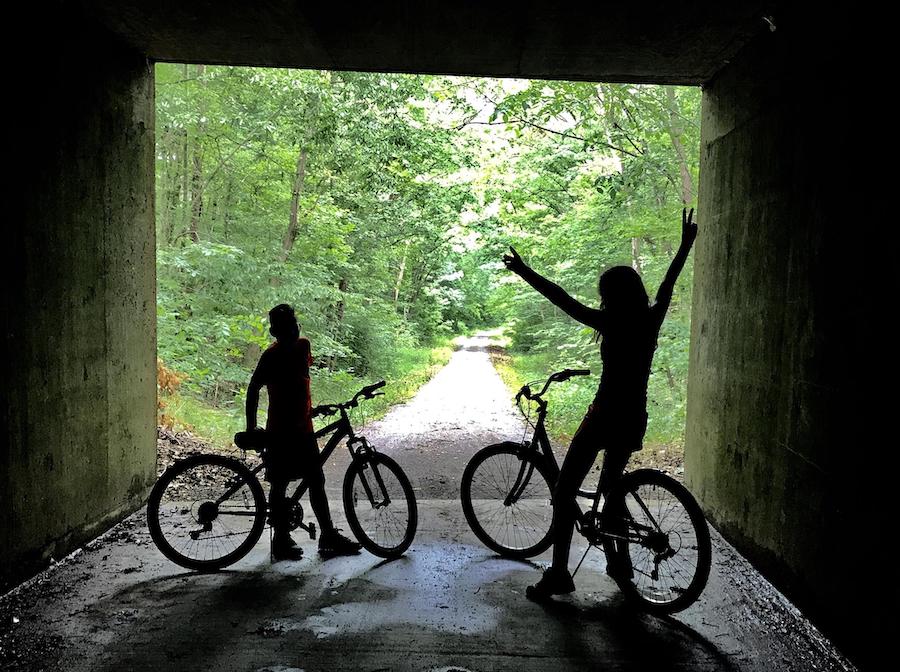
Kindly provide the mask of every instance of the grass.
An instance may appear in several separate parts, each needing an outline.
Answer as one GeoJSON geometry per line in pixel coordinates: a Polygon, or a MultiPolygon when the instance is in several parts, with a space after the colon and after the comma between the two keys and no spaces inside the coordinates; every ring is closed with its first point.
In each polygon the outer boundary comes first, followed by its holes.
{"type": "MultiPolygon", "coordinates": [[[[592,368],[592,375],[552,385],[547,395],[549,407],[546,423],[548,433],[555,446],[568,446],[596,392],[600,369],[592,368]]],[[[556,353],[509,353],[499,346],[491,349],[492,363],[512,395],[526,383],[537,380],[544,381],[552,373],[566,367],[558,362],[556,353]]],[[[642,450],[633,454],[629,464],[630,470],[642,467],[654,467],[677,475],[681,473],[684,453],[683,438],[683,425],[677,428],[665,426],[653,432],[653,414],[655,406],[650,404],[651,422],[642,450]]]]}
{"type": "MultiPolygon", "coordinates": [[[[362,387],[386,379],[387,385],[379,391],[385,394],[360,404],[359,418],[362,422],[380,418],[394,405],[408,400],[449,361],[454,349],[449,340],[430,347],[398,348],[394,350],[392,360],[384,366],[386,373],[372,373],[361,378],[345,371],[331,372],[313,370],[311,387],[314,404],[348,401],[362,387]]],[[[230,446],[235,433],[245,429],[243,398],[239,398],[229,407],[217,407],[191,395],[175,392],[162,398],[172,428],[176,430],[185,429],[216,445],[230,446]]],[[[259,414],[261,425],[266,415],[263,398],[259,414]]]]}

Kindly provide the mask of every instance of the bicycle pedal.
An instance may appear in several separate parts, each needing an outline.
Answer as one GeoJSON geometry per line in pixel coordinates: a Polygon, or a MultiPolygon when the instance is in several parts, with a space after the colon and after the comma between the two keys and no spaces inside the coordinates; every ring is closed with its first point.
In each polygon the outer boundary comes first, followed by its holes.
{"type": "Polygon", "coordinates": [[[317,536],[317,529],[315,523],[309,523],[308,529],[309,535],[311,540],[315,540],[317,536]]]}

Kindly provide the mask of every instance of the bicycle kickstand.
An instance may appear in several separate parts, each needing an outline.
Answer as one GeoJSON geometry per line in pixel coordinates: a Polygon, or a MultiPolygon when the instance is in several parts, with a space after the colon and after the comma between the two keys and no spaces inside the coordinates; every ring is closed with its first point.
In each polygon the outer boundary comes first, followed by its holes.
{"type": "Polygon", "coordinates": [[[575,569],[572,573],[573,580],[579,570],[587,555],[590,550],[595,547],[594,544],[589,544],[584,553],[581,559],[575,569]]]}

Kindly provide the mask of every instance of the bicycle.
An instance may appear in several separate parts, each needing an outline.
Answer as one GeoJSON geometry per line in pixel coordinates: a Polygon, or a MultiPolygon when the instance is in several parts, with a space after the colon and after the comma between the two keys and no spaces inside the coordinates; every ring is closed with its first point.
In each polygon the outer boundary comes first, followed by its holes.
{"type": "MultiPolygon", "coordinates": [[[[234,563],[246,555],[258,542],[266,525],[268,511],[266,497],[257,475],[265,467],[265,431],[239,432],[234,441],[243,450],[261,451],[263,462],[252,469],[237,458],[212,454],[197,454],[178,461],[164,472],[152,489],[148,502],[148,525],[152,539],[165,556],[180,566],[199,571],[215,571],[234,563]]],[[[339,443],[345,439],[352,459],[343,479],[343,504],[348,524],[356,538],[365,549],[379,557],[396,558],[403,554],[413,541],[418,519],[416,500],[409,479],[393,459],[376,451],[365,438],[355,433],[347,412],[358,405],[360,400],[374,398],[385,381],[361,388],[347,403],[317,406],[316,415],[327,417],[340,413],[339,419],[315,432],[316,439],[332,434],[319,456],[323,466],[339,443]]],[[[308,487],[302,479],[289,499],[291,530],[304,529],[313,540],[317,536],[315,523],[304,523],[300,499],[308,487]]]]}
{"type": "MultiPolygon", "coordinates": [[[[625,473],[608,491],[578,489],[578,497],[591,500],[590,508],[583,512],[577,504],[576,530],[589,541],[576,573],[591,547],[603,548],[609,568],[617,568],[610,574],[627,597],[652,613],[673,613],[685,609],[698,598],[706,584],[711,566],[711,539],[702,510],[688,490],[674,479],[654,469],[640,469],[625,473]]],[[[470,459],[461,480],[462,509],[472,530],[485,545],[502,556],[520,559],[536,556],[552,546],[552,493],[560,471],[545,428],[548,403],[543,397],[552,383],[590,374],[589,370],[566,369],[552,374],[539,392],[533,393],[528,383],[516,393],[516,404],[534,430],[531,441],[508,441],[484,447],[470,459]],[[532,423],[521,405],[523,398],[538,405],[537,423],[532,423]]]]}

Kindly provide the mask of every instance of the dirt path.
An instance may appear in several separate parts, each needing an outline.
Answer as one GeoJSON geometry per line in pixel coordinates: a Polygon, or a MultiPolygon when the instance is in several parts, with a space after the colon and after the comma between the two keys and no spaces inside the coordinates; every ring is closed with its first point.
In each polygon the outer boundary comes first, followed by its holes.
{"type": "Polygon", "coordinates": [[[512,403],[510,393],[491,364],[486,348],[491,341],[488,335],[480,334],[464,340],[445,367],[407,403],[394,408],[381,420],[367,426],[364,433],[377,449],[394,457],[410,477],[418,497],[425,499],[458,499],[460,475],[469,459],[481,447],[502,440],[521,438],[524,426],[512,403]]]}

